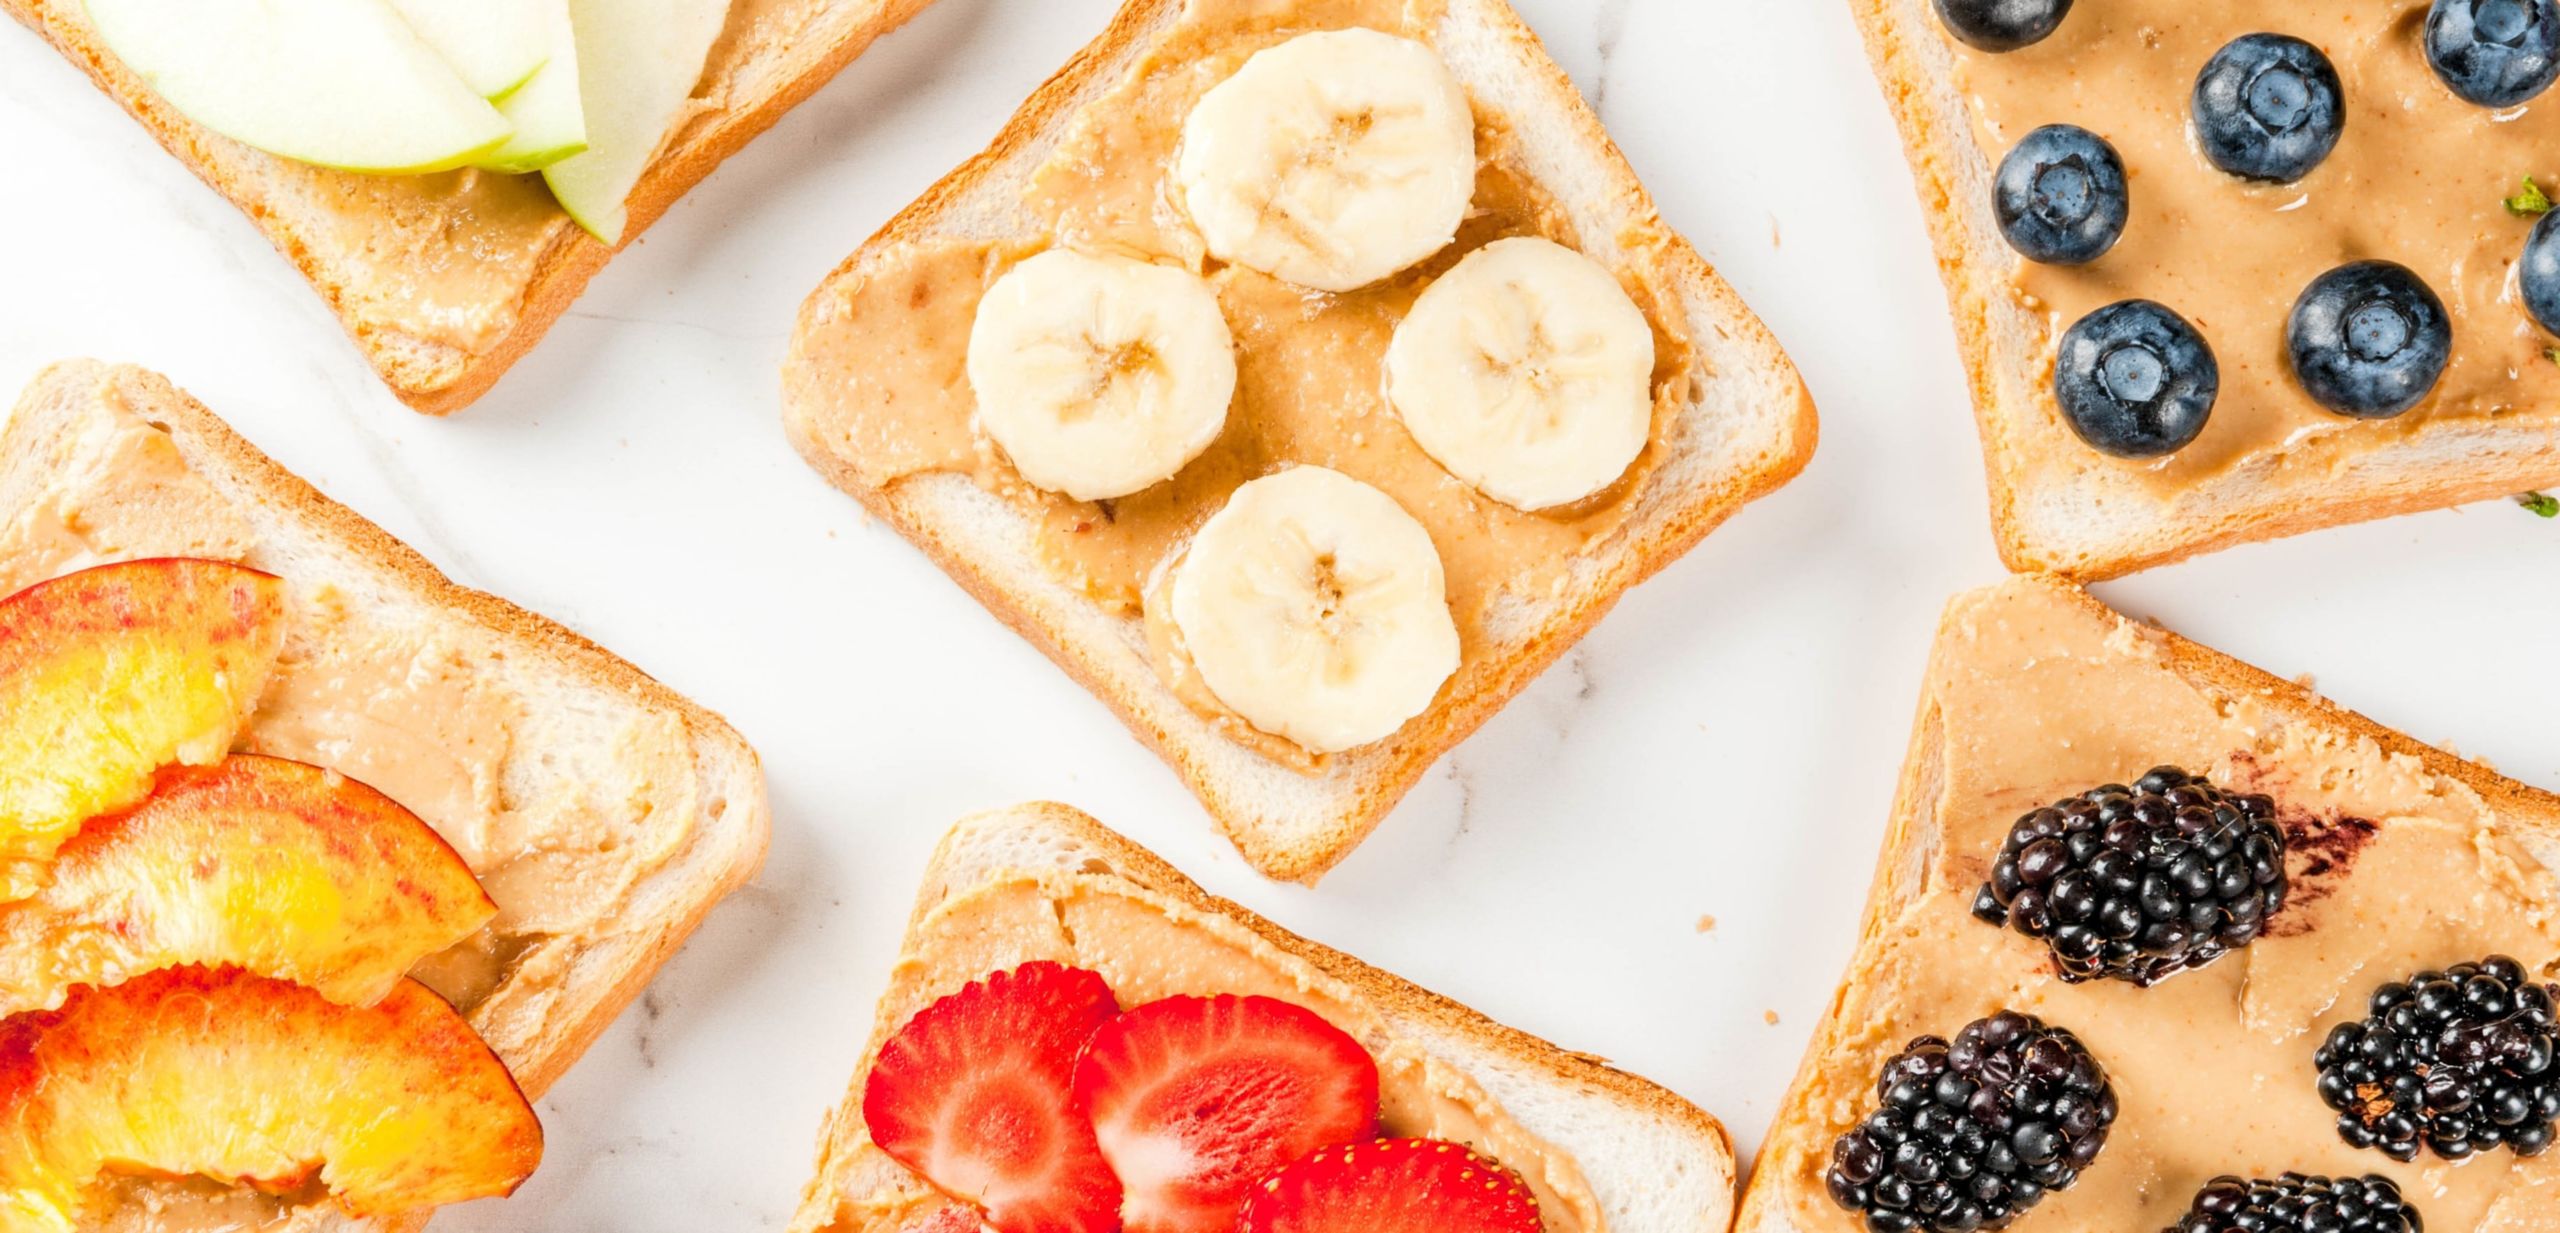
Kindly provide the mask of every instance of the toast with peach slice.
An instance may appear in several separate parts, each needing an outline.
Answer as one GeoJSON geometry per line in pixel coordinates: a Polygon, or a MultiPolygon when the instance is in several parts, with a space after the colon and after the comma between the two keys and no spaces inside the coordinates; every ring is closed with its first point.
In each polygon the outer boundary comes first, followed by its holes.
{"type": "MultiPolygon", "coordinates": [[[[1204,1030],[1203,1020],[1238,1020],[1237,1000],[1317,1023],[1294,1030],[1320,1039],[1344,1033],[1375,1060],[1375,1134],[1433,1139],[1474,1150],[1501,1167],[1474,1176],[1519,1175],[1551,1230],[1608,1228],[1616,1233],[1722,1233],[1733,1215],[1735,1163],[1719,1122],[1665,1090],[1525,1035],[1264,921],[1241,907],[1210,896],[1154,855],[1064,805],[1032,804],[964,819],[944,839],[931,860],[860,1071],[822,1136],[818,1168],[791,1226],[794,1233],[939,1233],[980,1228],[979,1213],[899,1161],[913,1152],[874,1141],[865,1097],[906,1101],[919,1066],[907,1050],[892,1081],[874,1084],[886,1052],[931,1006],[946,1021],[968,1009],[951,995],[988,992],[1063,971],[1086,973],[1127,1011],[1167,1008],[1176,1028],[1125,1032],[1115,1044],[1096,1034],[1086,1050],[1102,1067],[1078,1062],[1078,1096],[1105,1124],[1101,1145],[1138,1191],[1165,1174],[1175,1157],[1147,1146],[1162,1136],[1131,1136],[1126,1092],[1192,1092],[1184,1083],[1131,1084],[1129,1075],[1162,1074],[1162,1057],[1202,1057],[1206,1041],[1270,1041],[1274,1031],[1204,1030]],[[1127,1037],[1185,1042],[1132,1050],[1127,1037]]],[[[1031,1036],[1016,1026],[957,1056],[1024,1055],[995,1044],[1031,1036]]],[[[1286,1051],[1289,1074],[1305,1073],[1305,1058],[1334,1052],[1319,1044],[1286,1051]]],[[[1329,1114],[1336,1099],[1303,1097],[1309,1110],[1329,1114]]],[[[1160,1115],[1173,1097],[1136,1102],[1160,1115]]],[[[1300,1093],[1332,1090],[1313,1084],[1289,1084],[1300,1093]]]]}

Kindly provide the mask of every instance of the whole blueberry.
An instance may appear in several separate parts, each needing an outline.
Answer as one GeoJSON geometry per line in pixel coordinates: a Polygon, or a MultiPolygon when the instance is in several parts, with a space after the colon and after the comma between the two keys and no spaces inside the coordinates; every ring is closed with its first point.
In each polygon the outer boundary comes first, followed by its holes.
{"type": "Polygon", "coordinates": [[[1942,24],[1958,39],[1975,48],[1995,52],[2013,51],[2041,41],[2055,30],[2070,10],[2073,0],[1933,0],[1942,24]]]}
{"type": "Polygon", "coordinates": [[[2545,213],[2532,229],[2525,244],[2518,268],[2521,293],[2528,312],[2547,331],[2560,335],[2560,212],[2545,213]]]}
{"type": "Polygon", "coordinates": [[[2560,0],[2434,0],[2425,27],[2426,56],[2435,73],[2455,94],[2477,105],[2504,108],[2523,103],[2544,92],[2560,74],[2560,0]]]}
{"type": "Polygon", "coordinates": [[[2287,325],[2288,355],[2297,378],[2312,397],[2333,413],[2378,420],[2399,415],[2422,400],[2441,378],[2450,358],[2453,331],[2443,303],[2418,275],[2405,267],[2388,261],[2370,260],[2343,265],[2316,278],[2294,303],[2287,325]]]}
{"type": "Polygon", "coordinates": [[[2230,174],[2259,181],[2290,182],[2310,173],[2333,150],[2343,132],[2345,117],[2341,81],[2331,61],[2313,44],[2288,36],[2260,32],[2238,38],[2215,53],[2198,76],[2192,94],[2192,122],[2199,145],[2214,164],[2230,174]]]}
{"type": "Polygon", "coordinates": [[[2164,305],[2136,298],[2098,309],[2074,324],[2063,337],[2055,364],[2054,389],[2066,421],[2085,442],[2104,453],[2129,459],[2171,454],[2193,440],[2204,428],[2218,394],[2219,366],[2210,347],[2188,322],[2164,305]]]}
{"type": "Polygon", "coordinates": [[[1995,178],[1994,209],[2000,228],[2011,245],[2030,260],[2051,264],[2087,264],[2115,246],[2126,225],[2129,203],[2125,171],[2117,151],[2100,136],[2076,126],[2058,124],[2038,128],[2021,139],[2002,160],[1995,178]]]}

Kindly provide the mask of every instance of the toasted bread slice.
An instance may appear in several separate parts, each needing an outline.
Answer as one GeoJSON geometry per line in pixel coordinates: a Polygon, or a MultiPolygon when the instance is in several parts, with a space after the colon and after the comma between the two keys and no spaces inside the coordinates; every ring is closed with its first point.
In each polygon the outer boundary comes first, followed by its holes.
{"type": "MultiPolygon", "coordinates": [[[[2560,416],[2530,405],[2505,414],[2429,419],[2410,432],[2364,427],[2375,443],[2333,461],[2312,456],[2297,465],[2239,464],[2167,488],[2144,483],[2137,469],[2082,446],[2062,421],[2050,384],[2056,329],[2009,286],[2023,259],[2005,242],[1993,213],[1991,179],[2001,151],[1982,148],[1964,91],[1957,87],[1953,42],[1941,32],[1928,0],[1848,0],[1900,129],[1936,250],[1971,388],[1988,475],[1994,532],[2004,561],[2016,571],[2047,571],[2082,580],[2103,579],[2243,543],[2560,485],[2560,416]]],[[[2216,338],[2227,382],[2241,366],[2282,365],[2281,343],[2216,338]]],[[[2486,216],[2498,216],[2494,198],[2473,203],[2486,216]]]]}
{"type": "MultiPolygon", "coordinates": [[[[472,865],[501,912],[480,938],[422,965],[415,974],[456,1002],[532,1097],[548,1088],[667,961],[715,903],[755,874],[770,824],[761,770],[753,751],[721,720],[563,627],[448,581],[415,552],[282,469],[159,375],[136,368],[75,360],[43,371],[0,429],[0,591],[110,560],[157,556],[230,558],[285,579],[292,613],[284,660],[241,740],[243,747],[323,764],[385,791],[435,826],[472,865]]],[[[416,1228],[427,1214],[366,1226],[323,1203],[292,1211],[289,1228],[416,1228]]]]}
{"type": "Polygon", "coordinates": [[[2402,1165],[2344,1144],[2314,1088],[2313,1053],[2332,1023],[2363,1016],[2373,988],[2419,971],[2509,953],[2546,978],[2559,965],[2560,799],[2414,741],[2265,672],[2113,611],[2065,582],[2034,575],[1955,598],[1943,619],[1855,955],[1767,1135],[1744,1200],[1739,1233],[1847,1233],[1865,1226],[1823,1191],[1835,1139],[1875,1109],[1878,1068],[1917,1035],[1947,1036],[1994,1009],[2017,1009],[2078,1033],[2104,1067],[2123,1107],[2103,1150],[2074,1187],[2048,1195],[2012,1227],[2158,1229],[2175,1223],[2198,1188],[2217,1174],[2384,1173],[2396,1178],[2433,1228],[2542,1228],[2560,1160],[2402,1165]],[[1970,917],[1969,908],[2013,822],[2031,810],[2108,782],[2128,783],[2159,763],[2206,774],[2223,788],[2271,795],[2290,847],[2288,899],[2254,943],[2145,989],[2119,980],[2063,983],[2043,943],[1970,917]]]}
{"type": "MultiPolygon", "coordinates": [[[[1647,470],[1623,497],[1626,519],[1550,568],[1564,585],[1540,594],[1502,593],[1498,615],[1429,708],[1388,739],[1333,755],[1313,771],[1274,756],[1233,718],[1210,719],[1188,705],[1151,662],[1143,618],[1101,603],[1039,560],[1040,518],[951,470],[880,476],[882,446],[854,428],[840,369],[822,356],[867,280],[898,270],[907,256],[939,244],[1038,244],[1048,239],[1028,202],[1034,176],[1082,123],[1114,124],[1092,105],[1146,67],[1150,51],[1180,20],[1250,14],[1254,41],[1221,46],[1230,55],[1352,18],[1390,24],[1405,5],[1246,5],[1237,0],[1132,0],[1098,39],[1031,97],[993,144],[892,220],[824,283],[805,306],[785,384],[790,437],[813,466],[920,547],[972,594],[1104,701],[1170,763],[1255,868],[1275,879],[1313,881],[1351,852],[1433,762],[1466,737],[1580,637],[1626,590],[1671,562],[1735,510],[1797,474],[1815,446],[1814,410],[1801,379],[1765,328],[1687,243],[1670,231],[1587,105],[1504,0],[1434,0],[1409,32],[1434,45],[1473,97],[1480,127],[1504,131],[1519,170],[1554,201],[1554,230],[1637,286],[1691,341],[1687,396],[1659,409],[1647,470]]],[[[916,363],[911,340],[870,338],[865,346],[883,363],[916,363]]],[[[1339,459],[1289,458],[1349,467],[1355,477],[1384,482],[1339,459]]],[[[1315,355],[1307,364],[1343,365],[1340,355],[1315,355]]]]}
{"type": "Polygon", "coordinates": [[[1508,1119],[1577,1169],[1611,1233],[1722,1233],[1732,1216],[1735,1167],[1727,1134],[1715,1119],[1663,1089],[1528,1036],[1267,922],[1235,904],[1212,897],[1153,854],[1066,805],[1035,803],[965,818],[941,842],[926,869],[900,963],[882,1000],[864,1062],[822,1136],[818,1171],[791,1226],[794,1233],[889,1233],[947,1201],[869,1142],[861,1108],[866,1076],[881,1044],[922,1007],[988,972],[1043,958],[1090,967],[1129,991],[1186,968],[1164,939],[1209,934],[1217,939],[1194,957],[1201,965],[1232,961],[1251,966],[1250,987],[1199,988],[1194,992],[1261,992],[1368,1019],[1361,1037],[1373,1050],[1389,1039],[1412,1046],[1446,1074],[1444,1092],[1473,1085],[1494,1110],[1488,1122],[1508,1119]],[[988,910],[986,891],[1022,887],[1022,911],[988,910]],[[1070,905],[1079,896],[1139,906],[1129,913],[1070,905]]]}
{"type": "MultiPolygon", "coordinates": [[[[504,176],[469,170],[425,177],[366,176],[306,166],[255,150],[199,127],[166,103],[101,44],[79,0],[0,0],[0,8],[45,37],[137,118],[161,144],[246,214],[321,293],[393,393],[419,412],[442,415],[471,404],[528,351],[617,251],[579,228],[552,201],[539,176],[504,176]]],[[[931,0],[733,0],[726,29],[712,50],[685,117],[629,196],[623,245],[631,242],[697,183],[877,40],[919,12],[931,0]]]]}

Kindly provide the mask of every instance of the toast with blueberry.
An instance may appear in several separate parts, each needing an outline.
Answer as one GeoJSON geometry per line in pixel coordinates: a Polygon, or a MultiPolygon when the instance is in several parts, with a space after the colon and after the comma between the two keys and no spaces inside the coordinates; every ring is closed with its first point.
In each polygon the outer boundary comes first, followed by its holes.
{"type": "Polygon", "coordinates": [[[1151,854],[1064,805],[1032,804],[962,820],[933,855],[863,1063],[823,1134],[817,1173],[791,1226],[795,1233],[949,1233],[1135,1229],[1315,1233],[1521,1233],[1610,1229],[1622,1233],[1721,1233],[1731,1221],[1735,1166],[1719,1123],[1670,1093],[1514,1031],[1211,897],[1151,854]]]}
{"type": "Polygon", "coordinates": [[[2068,583],[2033,575],[1954,599],[1941,624],[1858,946],[1761,1151],[1737,1227],[1744,1233],[2078,1229],[2279,1230],[2539,1227],[2560,1184],[2560,1158],[2547,1154],[2560,1108],[2551,980],[2560,967],[2560,799],[2406,738],[2289,683],[2106,608],[2068,583]]]}
{"type": "Polygon", "coordinates": [[[2394,6],[2345,6],[2334,12],[2169,0],[1849,0],[1904,141],[1944,277],[1983,442],[1997,542],[2010,567],[2100,579],[2248,541],[2524,492],[2560,482],[2560,226],[2543,222],[2560,117],[2545,91],[2560,65],[2560,9],[2544,0],[2490,6],[2442,0],[2421,20],[2394,6]],[[2471,21],[2473,9],[2503,8],[2523,24],[2471,21]]]}

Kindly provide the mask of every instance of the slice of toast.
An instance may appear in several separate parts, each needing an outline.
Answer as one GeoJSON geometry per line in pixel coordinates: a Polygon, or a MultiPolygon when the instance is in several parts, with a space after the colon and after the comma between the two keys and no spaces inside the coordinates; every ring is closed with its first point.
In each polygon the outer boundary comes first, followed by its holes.
{"type": "MultiPolygon", "coordinates": [[[[139,120],[163,146],[246,214],[320,292],[391,390],[415,410],[440,416],[472,403],[529,350],[617,251],[577,227],[552,201],[538,176],[505,176],[469,170],[425,177],[366,176],[311,167],[249,148],[198,126],[161,99],[100,42],[80,0],[0,0],[0,8],[45,37],[139,120]]],[[[696,183],[822,85],[874,41],[920,11],[931,0],[732,0],[727,26],[713,49],[684,117],[631,193],[622,244],[629,244],[696,183]]]]}
{"type": "MultiPolygon", "coordinates": [[[[0,429],[0,591],[116,559],[190,555],[236,560],[286,580],[293,621],[282,665],[243,737],[243,747],[319,763],[385,790],[437,828],[472,864],[501,911],[484,937],[421,965],[416,974],[456,1002],[533,1098],[545,1091],[643,988],[718,901],[752,877],[765,851],[770,819],[756,755],[722,720],[568,630],[490,596],[454,585],[405,545],[282,469],[162,377],[137,368],[74,360],[40,373],[0,429]]],[[[366,1224],[323,1204],[297,1209],[284,1228],[417,1228],[427,1214],[366,1224]]]]}
{"type": "MultiPolygon", "coordinates": [[[[1688,244],[1670,231],[1590,109],[1504,0],[1435,0],[1412,32],[1435,46],[1474,99],[1480,124],[1505,131],[1522,172],[1555,200],[1558,229],[1582,251],[1633,275],[1665,313],[1676,313],[1697,357],[1685,400],[1658,415],[1650,470],[1626,497],[1627,520],[1555,568],[1566,585],[1538,595],[1504,594],[1500,625],[1471,647],[1433,705],[1388,739],[1334,755],[1311,774],[1189,706],[1153,665],[1142,618],[1104,604],[1039,561],[1039,518],[962,474],[937,470],[880,478],[878,456],[900,453],[847,428],[847,392],[821,353],[844,321],[846,300],[909,254],[939,243],[1017,244],[1045,240],[1029,201],[1033,177],[1083,122],[1114,123],[1088,109],[1143,67],[1154,44],[1186,16],[1249,14],[1261,44],[1380,11],[1380,5],[1243,4],[1242,0],[1131,0],[1104,33],[1031,97],[992,144],[896,217],[822,284],[805,306],[786,378],[786,422],[795,445],[813,466],[920,547],[968,591],[1104,701],[1172,765],[1250,862],[1273,879],[1313,881],[1349,854],[1421,775],[1573,644],[1629,588],[1667,565],[1738,508],[1794,477],[1811,455],[1817,430],[1803,382],[1769,333],[1688,244]]],[[[881,363],[917,363],[907,339],[869,340],[881,363]]]]}
{"type": "MultiPolygon", "coordinates": [[[[2057,328],[2009,285],[2022,260],[2006,241],[1993,214],[1991,180],[2001,150],[1984,150],[1957,72],[1952,41],[1940,31],[1929,0],[1848,0],[1903,138],[1933,241],[1970,383],[1989,481],[1994,532],[2004,561],[2016,571],[2049,571],[2081,580],[2103,579],[2243,543],[2515,494],[2560,483],[2560,419],[2546,407],[2521,407],[2511,413],[2429,419],[2408,433],[2365,427],[2375,444],[2332,462],[2308,455],[2302,465],[2237,465],[2165,488],[2143,482],[2138,468],[2083,447],[2062,421],[2050,384],[2057,328]]],[[[2240,339],[2214,339],[2228,379],[2242,366],[2282,365],[2280,342],[2253,348],[2240,339]]],[[[2472,203],[2486,215],[2498,216],[2494,198],[2472,203]]]]}
{"type": "Polygon", "coordinates": [[[818,1168],[791,1227],[794,1233],[889,1233],[947,1201],[869,1142],[861,1109],[866,1076],[882,1042],[923,1006],[980,976],[1041,957],[1091,967],[1124,988],[1183,963],[1125,922],[1153,917],[1071,911],[1064,898],[1080,893],[1132,897],[1184,925],[1212,922],[1256,956],[1258,990],[1305,1003],[1354,1007],[1375,1017],[1376,1036],[1361,1033],[1374,1050],[1382,1036],[1408,1043],[1457,1076],[1452,1087],[1471,1083],[1532,1137],[1571,1159],[1611,1233],[1722,1233],[1731,1218],[1736,1166],[1721,1123],[1667,1091],[1521,1033],[1325,947],[1291,934],[1232,903],[1212,897],[1159,858],[1069,806],[1035,802],[962,820],[941,842],[925,871],[903,956],[882,999],[863,1065],[822,1135],[818,1168]],[[977,913],[968,898],[974,890],[1020,882],[1038,885],[1036,906],[1022,913],[977,913]],[[928,935],[958,940],[958,956],[923,952],[928,935]]]}
{"type": "Polygon", "coordinates": [[[1875,1109],[1878,1068],[1917,1035],[1947,1036],[1994,1009],[2017,1009],[2082,1035],[2123,1104],[2105,1147],[2073,1188],[2049,1195],[2011,1227],[2153,1229],[2175,1224],[2198,1187],[2217,1174],[2384,1173],[2397,1179],[2433,1228],[2543,1228],[2560,1176],[2560,1160],[2405,1166],[2343,1143],[2314,1088],[2313,1052],[2332,1023],[2362,1016],[2373,988],[2419,970],[2511,953],[2545,978],[2560,965],[2560,799],[2389,730],[2291,683],[2110,609],[2063,581],[2032,575],[1954,599],[1943,618],[1856,951],[1763,1144],[1737,1226],[1739,1233],[1848,1233],[1866,1226],[1823,1191],[1835,1139],[1875,1109]],[[2288,899],[2254,943],[2145,989],[2120,980],[2063,983],[2043,943],[1970,917],[1969,908],[2013,822],[2029,811],[2108,782],[2127,783],[2160,763],[2206,774],[2227,790],[2270,794],[2288,838],[2288,899]]]}

